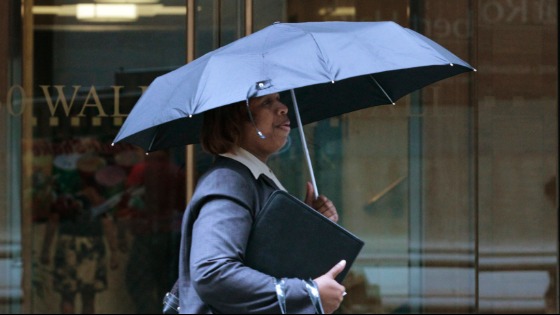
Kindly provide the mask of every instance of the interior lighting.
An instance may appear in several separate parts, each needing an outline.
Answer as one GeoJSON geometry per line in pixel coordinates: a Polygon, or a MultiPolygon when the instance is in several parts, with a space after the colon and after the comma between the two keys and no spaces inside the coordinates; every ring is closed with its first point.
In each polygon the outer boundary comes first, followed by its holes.
{"type": "Polygon", "coordinates": [[[93,1],[98,3],[115,4],[150,4],[157,3],[160,1],[158,0],[95,0],[93,1]]]}
{"type": "Polygon", "coordinates": [[[102,21],[130,21],[138,19],[137,6],[134,4],[77,4],[76,9],[76,16],[79,20],[102,21]]]}

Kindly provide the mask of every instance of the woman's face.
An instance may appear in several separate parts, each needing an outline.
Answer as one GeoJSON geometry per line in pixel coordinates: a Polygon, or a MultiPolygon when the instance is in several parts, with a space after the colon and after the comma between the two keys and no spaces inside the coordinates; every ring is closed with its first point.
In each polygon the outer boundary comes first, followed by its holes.
{"type": "Polygon", "coordinates": [[[287,106],[280,102],[279,95],[276,93],[250,99],[249,105],[255,125],[248,119],[243,126],[243,133],[241,139],[241,146],[265,163],[269,156],[282,148],[286,142],[290,132],[290,122],[287,115],[288,111],[287,106]],[[256,127],[265,137],[264,139],[260,138],[256,127]]]}

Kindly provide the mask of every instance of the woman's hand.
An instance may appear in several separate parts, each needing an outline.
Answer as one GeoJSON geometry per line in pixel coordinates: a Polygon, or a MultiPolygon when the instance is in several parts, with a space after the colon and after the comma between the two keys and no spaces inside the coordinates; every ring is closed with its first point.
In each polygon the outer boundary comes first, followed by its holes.
{"type": "Polygon", "coordinates": [[[343,260],[337,264],[330,270],[325,274],[315,279],[314,280],[317,286],[319,293],[321,301],[325,314],[330,314],[337,310],[343,300],[345,290],[344,286],[340,285],[335,279],[338,274],[343,271],[346,265],[346,261],[343,260]]]}
{"type": "Polygon", "coordinates": [[[305,203],[319,212],[329,219],[334,222],[338,222],[338,216],[336,208],[332,202],[328,198],[323,195],[319,195],[319,197],[315,200],[314,194],[314,190],[313,186],[311,182],[307,182],[307,191],[306,196],[305,203]]]}

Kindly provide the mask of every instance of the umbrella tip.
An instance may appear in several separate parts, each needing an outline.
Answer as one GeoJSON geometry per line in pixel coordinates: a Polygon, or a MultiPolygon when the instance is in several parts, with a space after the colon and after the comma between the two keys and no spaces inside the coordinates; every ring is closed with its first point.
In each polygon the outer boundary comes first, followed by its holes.
{"type": "Polygon", "coordinates": [[[333,80],[331,80],[331,83],[334,84],[336,82],[333,80]]]}
{"type": "Polygon", "coordinates": [[[450,66],[454,66],[454,64],[452,63],[450,63],[450,66]]]}
{"type": "Polygon", "coordinates": [[[115,146],[115,143],[113,142],[112,141],[111,146],[115,146]]]}
{"type": "Polygon", "coordinates": [[[191,115],[190,113],[189,118],[192,118],[192,114],[191,115]]]}
{"type": "Polygon", "coordinates": [[[397,104],[393,102],[390,104],[395,105],[397,104]]]}
{"type": "Polygon", "coordinates": [[[477,72],[477,69],[475,68],[472,69],[474,70],[472,71],[477,72]]]}
{"type": "Polygon", "coordinates": [[[149,152],[146,152],[145,155],[148,156],[149,154],[149,152]]]}

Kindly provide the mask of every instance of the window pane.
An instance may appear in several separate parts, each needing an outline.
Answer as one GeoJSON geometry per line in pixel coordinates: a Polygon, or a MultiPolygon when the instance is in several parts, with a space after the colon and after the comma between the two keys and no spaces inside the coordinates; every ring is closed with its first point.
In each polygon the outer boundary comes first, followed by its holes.
{"type": "Polygon", "coordinates": [[[184,148],[154,152],[148,155],[132,145],[120,144],[112,145],[112,141],[133,105],[155,77],[183,65],[186,59],[185,28],[186,7],[183,0],[131,1],[120,2],[96,1],[85,4],[81,1],[49,1],[35,0],[34,5],[34,42],[33,113],[31,146],[33,175],[32,181],[33,201],[31,206],[32,220],[33,247],[32,310],[37,313],[80,312],[119,313],[161,313],[161,300],[176,279],[181,214],[184,210],[184,148]]]}
{"type": "Polygon", "coordinates": [[[521,2],[496,1],[492,3],[477,0],[479,11],[477,22],[479,71],[477,75],[479,161],[478,165],[479,219],[479,299],[480,311],[484,313],[522,312],[539,313],[558,313],[557,299],[558,295],[558,229],[557,194],[558,138],[558,57],[557,44],[558,34],[557,1],[521,2]]]}
{"type": "MultiPolygon", "coordinates": [[[[318,2],[285,1],[288,22],[340,20],[357,21],[391,20],[418,31],[439,43],[478,68],[478,72],[444,80],[403,98],[393,107],[378,107],[304,126],[320,191],[332,198],[342,214],[341,224],[366,240],[366,245],[346,285],[349,293],[343,305],[344,311],[425,312],[557,312],[558,227],[557,198],[557,79],[557,3],[553,1],[530,2],[492,1],[350,1],[318,2]]],[[[297,132],[292,135],[291,144],[274,163],[287,188],[303,196],[303,183],[308,177],[297,132]]],[[[272,22],[258,16],[259,25],[265,26],[272,22]]]]}

